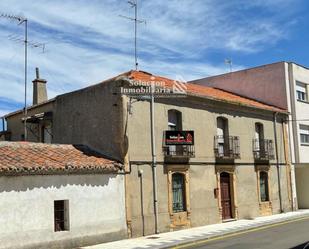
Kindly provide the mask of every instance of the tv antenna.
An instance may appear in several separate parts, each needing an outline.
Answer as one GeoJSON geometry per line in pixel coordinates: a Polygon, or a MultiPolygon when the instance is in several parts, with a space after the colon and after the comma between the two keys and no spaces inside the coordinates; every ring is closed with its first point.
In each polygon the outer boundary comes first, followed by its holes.
{"type": "Polygon", "coordinates": [[[138,64],[137,47],[137,24],[142,24],[142,23],[146,24],[146,20],[138,19],[138,10],[137,12],[138,4],[138,0],[129,0],[128,3],[132,9],[133,7],[135,11],[134,19],[133,17],[129,17],[121,15],[119,15],[119,16],[127,19],[131,21],[134,21],[134,34],[135,32],[134,39],[134,46],[135,64],[135,69],[138,70],[138,64]]]}
{"type": "Polygon", "coordinates": [[[226,65],[229,65],[230,72],[232,72],[232,59],[231,58],[229,59],[225,59],[224,62],[226,65]]]}
{"type": "Polygon", "coordinates": [[[43,48],[42,49],[44,53],[45,48],[45,44],[41,43],[37,43],[30,41],[28,41],[28,19],[22,16],[18,15],[13,15],[4,13],[0,13],[0,18],[4,18],[9,20],[16,21],[19,25],[24,24],[24,37],[22,38],[13,35],[9,36],[9,39],[18,42],[22,42],[24,45],[24,121],[24,141],[27,141],[27,89],[27,77],[28,57],[28,46],[35,48],[39,47],[43,48]]]}

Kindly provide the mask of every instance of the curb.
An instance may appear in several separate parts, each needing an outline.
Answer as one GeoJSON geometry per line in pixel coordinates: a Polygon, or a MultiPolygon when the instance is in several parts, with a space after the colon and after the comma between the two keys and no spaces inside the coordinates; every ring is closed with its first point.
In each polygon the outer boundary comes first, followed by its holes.
{"type": "Polygon", "coordinates": [[[259,228],[262,229],[262,228],[266,229],[271,226],[274,225],[274,226],[283,224],[290,221],[290,222],[294,222],[306,219],[309,219],[309,214],[301,214],[296,216],[288,218],[283,218],[279,220],[275,221],[265,222],[261,224],[253,224],[252,226],[242,229],[240,228],[236,229],[226,232],[222,232],[221,234],[205,237],[203,237],[196,239],[193,238],[189,240],[181,242],[177,242],[174,244],[167,246],[163,246],[159,248],[161,249],[168,249],[175,248],[173,249],[179,248],[177,247],[184,248],[190,246],[207,243],[209,241],[219,239],[227,236],[231,236],[248,232],[259,228]]]}

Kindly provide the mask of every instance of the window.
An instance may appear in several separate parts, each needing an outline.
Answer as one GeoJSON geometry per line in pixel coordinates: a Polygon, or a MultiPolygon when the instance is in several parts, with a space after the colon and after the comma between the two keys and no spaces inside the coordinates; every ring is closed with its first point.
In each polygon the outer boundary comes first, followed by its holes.
{"type": "MultiPolygon", "coordinates": [[[[169,110],[168,113],[168,129],[174,131],[178,131],[182,130],[182,114],[180,111],[174,110],[169,110]]],[[[171,145],[169,146],[168,147],[168,154],[171,155],[180,155],[182,154],[182,150],[183,148],[181,146],[171,145]]]]}
{"type": "Polygon", "coordinates": [[[309,125],[299,125],[300,133],[300,138],[301,144],[308,145],[309,145],[309,125]]]}
{"type": "Polygon", "coordinates": [[[168,113],[168,126],[169,130],[182,130],[182,115],[180,111],[174,110],[169,110],[168,113]]]}
{"type": "Polygon", "coordinates": [[[217,139],[218,145],[217,143],[218,149],[219,156],[220,155],[224,155],[228,152],[229,148],[228,141],[229,143],[228,134],[228,121],[227,119],[222,117],[218,117],[217,120],[217,139]]]}
{"type": "Polygon", "coordinates": [[[186,210],[185,190],[185,178],[184,174],[178,173],[174,173],[172,176],[172,183],[173,203],[173,211],[174,213],[187,211],[186,210]]]}
{"type": "Polygon", "coordinates": [[[259,123],[255,123],[255,133],[254,150],[255,150],[258,157],[259,157],[262,155],[260,154],[264,152],[264,142],[263,144],[264,136],[264,131],[263,124],[259,123]]]}
{"type": "Polygon", "coordinates": [[[260,196],[261,202],[265,202],[269,201],[269,197],[268,180],[268,173],[264,171],[261,171],[260,174],[260,196]]]}
{"type": "Polygon", "coordinates": [[[62,231],[68,231],[69,229],[69,201],[67,200],[56,200],[58,201],[54,201],[54,230],[55,232],[62,231]]]}
{"type": "Polygon", "coordinates": [[[305,84],[298,82],[296,84],[296,94],[297,100],[304,101],[308,101],[307,95],[306,84],[305,84]]]}

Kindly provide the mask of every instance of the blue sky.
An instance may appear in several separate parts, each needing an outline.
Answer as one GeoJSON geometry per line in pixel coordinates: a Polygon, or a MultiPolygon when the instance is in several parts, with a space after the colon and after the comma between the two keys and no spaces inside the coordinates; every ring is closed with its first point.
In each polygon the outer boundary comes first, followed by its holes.
{"type": "MultiPolygon", "coordinates": [[[[140,69],[173,78],[180,75],[185,79],[189,80],[226,72],[229,67],[223,63],[225,58],[232,58],[234,70],[285,60],[309,66],[309,31],[308,27],[309,17],[309,3],[304,0],[231,0],[139,0],[139,17],[147,20],[147,25],[139,24],[139,57],[140,69]]],[[[133,68],[134,64],[133,52],[133,23],[118,16],[120,15],[133,16],[133,11],[125,0],[55,0],[51,1],[43,0],[34,1],[22,0],[0,0],[0,12],[23,15],[29,19],[29,41],[45,42],[47,51],[43,53],[38,49],[29,49],[28,88],[28,103],[32,103],[32,80],[35,76],[34,67],[40,67],[41,77],[48,80],[48,94],[50,98],[62,93],[84,87],[133,68]]],[[[21,107],[23,103],[23,45],[8,39],[11,34],[22,36],[23,28],[15,23],[2,18],[0,24],[0,116],[21,107]]]]}

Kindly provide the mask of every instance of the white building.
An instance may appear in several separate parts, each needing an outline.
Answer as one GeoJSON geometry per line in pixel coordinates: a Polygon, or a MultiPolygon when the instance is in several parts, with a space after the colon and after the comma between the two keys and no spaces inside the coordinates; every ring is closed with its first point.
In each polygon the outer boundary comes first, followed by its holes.
{"type": "Polygon", "coordinates": [[[219,88],[272,105],[288,110],[290,114],[287,122],[288,126],[290,149],[291,170],[293,185],[293,194],[294,208],[297,208],[297,200],[299,208],[309,208],[309,195],[307,191],[309,188],[309,99],[309,69],[303,66],[290,62],[280,62],[271,64],[229,73],[201,79],[190,82],[193,83],[219,88]]]}
{"type": "Polygon", "coordinates": [[[125,238],[127,237],[125,212],[124,177],[120,172],[122,165],[114,161],[105,158],[101,155],[85,146],[62,145],[19,142],[0,142],[0,248],[12,249],[21,248],[71,248],[125,238]]]}

